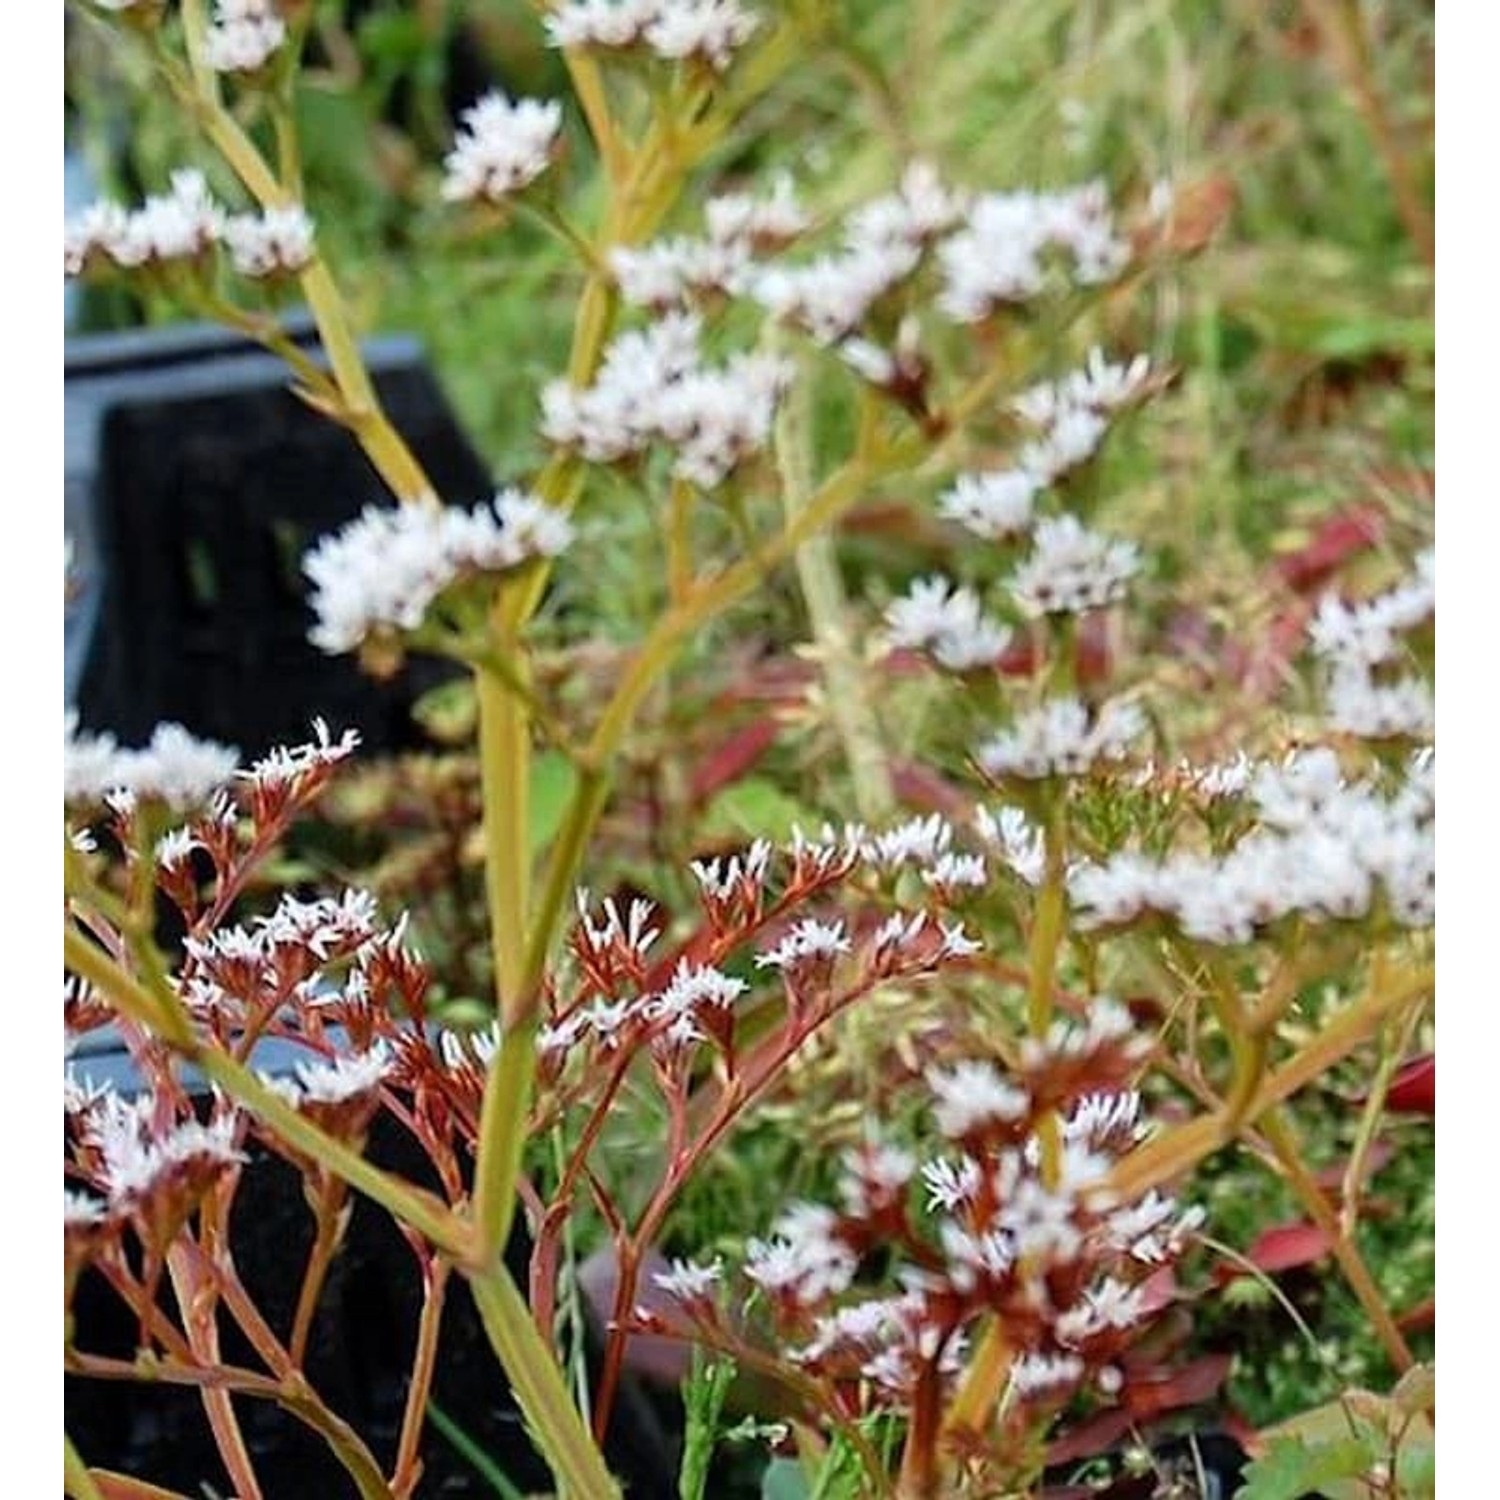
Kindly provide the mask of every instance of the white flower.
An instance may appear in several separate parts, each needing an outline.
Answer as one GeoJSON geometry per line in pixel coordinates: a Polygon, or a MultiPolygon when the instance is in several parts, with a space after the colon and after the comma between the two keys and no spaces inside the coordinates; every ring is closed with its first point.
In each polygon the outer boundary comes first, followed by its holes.
{"type": "Polygon", "coordinates": [[[110,735],[95,736],[78,730],[76,712],[69,710],[65,718],[64,765],[64,801],[102,801],[115,792],[130,798],[162,800],[171,811],[186,812],[207,802],[235,773],[238,754],[233,748],[193,737],[180,724],[168,723],[158,725],[148,746],[139,750],[121,749],[110,735]]]}
{"type": "Polygon", "coordinates": [[[770,198],[760,198],[738,193],[722,195],[709,199],[705,207],[705,220],[710,240],[721,245],[744,243],[751,246],[780,245],[795,239],[808,228],[811,219],[797,200],[791,176],[781,172],[773,180],[770,198]]]}
{"type": "Polygon", "coordinates": [[[195,1120],[158,1129],[154,1121],[157,1100],[148,1094],[129,1101],[111,1094],[103,1100],[104,1107],[90,1116],[89,1129],[102,1158],[102,1175],[111,1206],[127,1205],[147,1196],[160,1180],[175,1167],[197,1162],[209,1166],[231,1165],[247,1159],[233,1144],[238,1119],[232,1114],[222,1115],[206,1127],[195,1120]]]}
{"type": "Polygon", "coordinates": [[[745,1275],[768,1292],[781,1293],[804,1305],[816,1304],[849,1288],[857,1268],[857,1258],[848,1245],[836,1235],[836,1217],[830,1209],[819,1205],[799,1204],[786,1211],[772,1226],[772,1240],[750,1239],[747,1248],[745,1275]]]}
{"type": "Polygon", "coordinates": [[[1050,700],[1019,717],[1012,729],[979,747],[978,763],[990,776],[1014,776],[1029,779],[1085,774],[1096,761],[1122,758],[1130,741],[1144,729],[1144,718],[1133,704],[1114,702],[1105,705],[1091,722],[1089,711],[1078,698],[1067,697],[1050,700]]]}
{"type": "Polygon", "coordinates": [[[182,169],[172,174],[170,192],[148,197],[142,207],[132,213],[110,204],[95,204],[65,224],[65,270],[77,275],[93,255],[101,255],[124,270],[159,262],[194,260],[212,250],[222,236],[225,219],[223,209],[213,200],[202,172],[182,169]]]}
{"type": "Polygon", "coordinates": [[[203,41],[203,58],[209,68],[221,72],[253,72],[261,68],[283,44],[287,35],[286,25],[277,11],[275,0],[217,0],[214,23],[206,29],[203,41]]]}
{"type": "Polygon", "coordinates": [[[1041,884],[1045,869],[1045,851],[1042,830],[1030,823],[1021,809],[1014,807],[1002,807],[997,817],[981,806],[975,813],[975,826],[981,837],[999,848],[1005,862],[1013,872],[1029,885],[1035,887],[1041,884]]]}
{"type": "Polygon", "coordinates": [[[797,922],[774,948],[757,954],[755,960],[757,968],[774,967],[787,969],[807,960],[832,960],[852,949],[842,920],[825,923],[809,918],[797,922]]]}
{"type": "Polygon", "coordinates": [[[951,892],[963,888],[979,888],[987,883],[987,872],[983,858],[979,855],[949,852],[941,856],[920,874],[922,879],[930,887],[951,892]]]}
{"type": "Polygon", "coordinates": [[[867,202],[851,215],[845,232],[846,243],[852,248],[898,245],[919,248],[954,226],[961,220],[969,202],[967,194],[944,187],[932,163],[919,159],[908,164],[895,191],[867,202]]]}
{"type": "Polygon", "coordinates": [[[980,1060],[963,1060],[950,1069],[929,1068],[925,1077],[935,1096],[934,1115],[939,1131],[951,1139],[959,1139],[991,1123],[1014,1124],[1028,1117],[1032,1101],[1026,1090],[1007,1082],[991,1062],[980,1060]]]}
{"type": "Polygon", "coordinates": [[[929,864],[950,847],[953,834],[952,825],[940,814],[933,813],[925,817],[912,818],[863,842],[861,852],[864,857],[880,865],[893,869],[905,863],[929,864]]]}
{"type": "Polygon", "coordinates": [[[561,124],[561,107],[557,102],[523,99],[513,102],[497,91],[489,93],[463,113],[463,127],[446,159],[442,196],[449,201],[485,200],[496,204],[530,184],[547,168],[561,124]]]}
{"type": "Polygon", "coordinates": [[[1139,568],[1139,553],[1134,544],[1110,539],[1083,527],[1071,514],[1039,521],[1033,533],[1033,553],[1018,567],[1009,584],[1020,608],[1031,618],[1060,613],[1084,613],[1124,598],[1127,583],[1139,568]]]}
{"type": "Polygon", "coordinates": [[[313,720],[314,740],[294,747],[275,746],[262,758],[253,762],[248,769],[237,774],[253,787],[266,791],[285,789],[321,769],[335,767],[354,754],[360,743],[360,733],[354,728],[346,729],[337,741],[333,740],[326,721],[320,717],[313,720]]]}
{"type": "Polygon", "coordinates": [[[929,1192],[928,1209],[941,1209],[949,1213],[975,1199],[982,1182],[982,1171],[978,1162],[972,1157],[964,1156],[957,1163],[941,1159],[922,1165],[921,1173],[929,1192]]]}
{"type": "Polygon", "coordinates": [[[1059,252],[1071,261],[1071,280],[1084,286],[1114,279],[1129,259],[1128,245],[1116,236],[1102,185],[1096,183],[1057,193],[1012,192],[982,195],[971,204],[963,227],[939,247],[944,284],[938,300],[941,309],[958,322],[980,321],[1000,305],[1024,302],[1039,294],[1046,285],[1048,252],[1059,252]]]}
{"type": "Polygon", "coordinates": [[[1062,1353],[1056,1354],[1036,1352],[1024,1354],[1015,1359],[1010,1368],[1010,1386],[1017,1396],[1024,1398],[1033,1397],[1051,1392],[1062,1393],[1078,1383],[1085,1372],[1084,1362],[1075,1355],[1062,1353]]]}
{"type": "Polygon", "coordinates": [[[106,1217],[106,1204],[93,1196],[64,1188],[64,1231],[90,1228],[102,1224],[106,1217]]]}
{"type": "Polygon", "coordinates": [[[947,670],[966,671],[993,665],[1009,646],[1013,635],[1006,627],[985,614],[976,592],[965,586],[955,586],[947,579],[933,577],[914,581],[907,595],[889,605],[885,613],[888,643],[893,647],[926,651],[947,670]]]}
{"type": "Polygon", "coordinates": [[[337,1057],[331,1060],[298,1061],[295,1066],[295,1080],[281,1079],[282,1086],[291,1085],[288,1096],[293,1103],[339,1104],[369,1093],[378,1088],[391,1068],[393,1061],[387,1043],[378,1039],[367,1051],[337,1057]]]}
{"type": "Polygon", "coordinates": [[[543,390],[543,433],[550,441],[579,450],[591,462],[610,463],[662,441],[678,447],[673,473],[703,489],[712,488],[768,441],[777,404],[795,373],[789,361],[756,353],[734,355],[719,370],[703,366],[699,347],[700,321],[694,314],[669,313],[651,328],[619,335],[606,351],[593,386],[580,388],[555,380],[543,390]]]}
{"type": "Polygon", "coordinates": [[[178,828],[168,832],[157,841],[155,848],[155,857],[157,865],[165,870],[171,871],[189,861],[192,849],[204,847],[188,828],[178,828]]]}
{"type": "Polygon", "coordinates": [[[700,1302],[711,1298],[723,1275],[723,1261],[717,1257],[711,1264],[705,1265],[681,1259],[673,1259],[667,1272],[653,1273],[653,1280],[656,1286],[676,1300],[687,1303],[700,1302]]]}
{"type": "Polygon", "coordinates": [[[670,60],[696,58],[720,72],[727,69],[736,50],[743,46],[760,24],[758,16],[742,7],[737,0],[658,0],[654,15],[644,29],[645,41],[659,57],[670,60]]]}
{"type": "Polygon", "coordinates": [[[909,241],[895,240],[855,245],[841,253],[825,254],[799,266],[779,265],[762,270],[753,278],[751,294],[774,315],[802,326],[819,343],[830,346],[856,331],[873,305],[916,269],[922,252],[909,241]]]}
{"type": "Polygon", "coordinates": [[[939,499],[939,513],[985,538],[1000,539],[1024,534],[1031,528],[1033,517],[1032,502],[1042,483],[1038,476],[1023,469],[961,475],[939,499]]]}
{"type": "Polygon", "coordinates": [[[644,43],[659,57],[668,60],[695,58],[721,72],[728,67],[734,52],[748,40],[759,24],[759,18],[734,0],[566,0],[548,13],[545,22],[549,45],[565,48],[591,47],[624,48],[644,43]]]}
{"type": "Polygon", "coordinates": [[[329,654],[353,650],[373,631],[384,628],[407,632],[418,628],[443,590],[468,575],[504,572],[537,558],[557,556],[571,540],[572,528],[564,514],[533,496],[507,489],[473,510],[412,503],[394,508],[367,507],[357,519],[321,541],[306,556],[302,567],[314,586],[311,603],[318,618],[309,638],[329,654]]]}
{"type": "Polygon", "coordinates": [[[223,234],[235,270],[242,275],[256,279],[299,273],[311,263],[314,255],[314,225],[301,204],[268,208],[262,213],[231,216],[225,223],[223,234]]]}

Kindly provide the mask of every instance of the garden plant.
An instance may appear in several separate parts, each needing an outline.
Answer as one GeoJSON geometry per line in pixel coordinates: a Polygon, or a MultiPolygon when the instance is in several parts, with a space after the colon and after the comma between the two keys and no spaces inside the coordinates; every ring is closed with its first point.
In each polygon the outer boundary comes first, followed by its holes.
{"type": "MultiPolygon", "coordinates": [[[[303,0],[79,0],[69,17],[155,94],[141,109],[145,192],[102,199],[66,224],[67,274],[146,309],[216,319],[284,357],[295,395],[356,441],[391,494],[304,555],[312,643],[387,678],[421,655],[456,668],[425,707],[438,749],[362,765],[358,726],[316,722],[303,744],[238,750],[166,723],[140,748],[69,721],[64,735],[66,1044],[111,1025],[129,1047],[140,1089],[102,1088],[65,1066],[66,1370],[94,1381],[147,1381],[195,1390],[223,1466],[212,1493],[276,1497],[240,1427],[246,1403],[272,1403],[318,1436],[364,1498],[420,1496],[439,1331],[462,1283],[559,1496],[617,1496],[604,1441],[640,1349],[681,1350],[680,1492],[879,1497],[1205,1493],[1153,1455],[1153,1434],[1230,1425],[1254,1455],[1242,1494],[1431,1494],[1434,1402],[1417,1213],[1379,1201],[1378,1172],[1430,1205],[1435,798],[1432,515],[1411,473],[1423,400],[1371,365],[1421,321],[1432,235],[1416,149],[1386,99],[1372,30],[1403,8],[1308,3],[1298,30],[1361,153],[1418,311],[1350,336],[1299,399],[1349,402],[1384,425],[1375,501],[1320,484],[1290,546],[1240,515],[1212,534],[1176,511],[1152,462],[1224,412],[1193,371],[1224,351],[1171,345],[1153,323],[1226,232],[1234,183],[1134,170],[1037,176],[976,140],[925,150],[939,83],[989,55],[1050,7],[897,7],[813,0],[573,0],[530,6],[376,7],[373,52],[401,26],[490,20],[528,56],[555,57],[555,92],[496,87],[444,120],[440,92],[398,131],[406,221],[380,224],[323,160],[306,98],[351,41],[343,9],[303,0]],[[541,266],[553,290],[459,388],[466,414],[490,425],[498,487],[489,497],[439,495],[383,408],[360,352],[363,232],[469,275],[493,252],[492,290],[541,266]],[[309,1336],[359,1198],[400,1227],[422,1308],[395,1442],[365,1434],[307,1378],[309,1336]],[[251,1158],[270,1153],[300,1173],[312,1235],[286,1321],[257,1306],[236,1259],[236,1196],[251,1158]],[[70,1314],[82,1276],[102,1277],[139,1325],[133,1359],[93,1350],[70,1314]],[[848,166],[790,138],[796,120],[824,121],[821,68],[846,81],[848,166]],[[365,1155],[379,1117],[421,1150],[421,1182],[365,1155]],[[596,1367],[584,1358],[587,1258],[608,1270],[596,1367]],[[1339,1305],[1363,1341],[1354,1367],[1309,1323],[1339,1305]],[[1256,1315],[1296,1351],[1234,1349],[1235,1322],[1256,1315]],[[1299,1307],[1283,1273],[1321,1266],[1322,1307],[1299,1307]],[[300,303],[317,322],[315,352],[290,339],[284,314],[300,303]],[[299,1059],[274,1078],[257,1061],[273,1039],[299,1059]],[[530,1253],[524,1278],[503,1257],[519,1221],[530,1253]],[[1254,1383],[1258,1359],[1306,1396],[1254,1383]],[[165,120],[179,165],[152,160],[165,120]]],[[[85,1500],[169,1494],[64,1443],[67,1493],[85,1500]]],[[[440,294],[391,272],[388,295],[412,309],[440,294]]],[[[434,347],[469,339],[460,297],[434,347]]],[[[1195,446],[1205,506],[1226,479],[1195,446]]]]}

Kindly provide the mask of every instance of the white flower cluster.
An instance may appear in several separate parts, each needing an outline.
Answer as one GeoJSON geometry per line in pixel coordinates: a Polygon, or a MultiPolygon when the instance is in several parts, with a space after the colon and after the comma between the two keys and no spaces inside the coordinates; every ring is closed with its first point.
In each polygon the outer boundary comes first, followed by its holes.
{"type": "Polygon", "coordinates": [[[1145,729],[1145,718],[1133,703],[1108,702],[1093,716],[1079,698],[1065,697],[1046,701],[1038,707],[1020,715],[1011,729],[983,744],[976,754],[983,771],[994,777],[1012,776],[1032,780],[1054,776],[1086,774],[1096,762],[1124,758],[1130,742],[1145,729]]]}
{"type": "Polygon", "coordinates": [[[430,504],[409,504],[394,508],[369,508],[338,532],[323,538],[305,557],[302,568],[314,586],[311,604],[318,619],[309,634],[313,643],[331,654],[355,650],[373,631],[416,631],[439,596],[462,578],[508,571],[535,559],[556,557],[572,540],[572,526],[562,512],[526,492],[507,488],[471,510],[430,504]]]}
{"type": "Polygon", "coordinates": [[[1030,619],[1049,614],[1077,614],[1103,607],[1124,597],[1127,584],[1139,567],[1139,550],[1133,543],[1113,540],[1085,528],[1072,514],[1066,514],[1038,521],[1033,534],[1033,551],[1014,573],[1008,586],[1021,609],[1030,619]]]}
{"type": "Polygon", "coordinates": [[[394,1060],[385,1040],[377,1040],[368,1050],[337,1057],[330,1060],[297,1061],[293,1077],[262,1078],[265,1082],[290,1103],[296,1106],[307,1104],[338,1105],[369,1094],[379,1087],[391,1069],[394,1060]]]}
{"type": "Polygon", "coordinates": [[[112,1207],[129,1207],[149,1197],[157,1186],[179,1169],[201,1168],[211,1170],[246,1160],[234,1144],[238,1117],[225,1113],[206,1126],[194,1120],[159,1128],[156,1122],[157,1100],[149,1094],[128,1101],[113,1093],[104,1096],[89,1117],[88,1128],[101,1157],[101,1183],[112,1207]]]}
{"type": "Polygon", "coordinates": [[[454,147],[446,157],[442,196],[449,202],[484,201],[497,204],[529,185],[547,169],[561,125],[561,107],[557,102],[522,99],[513,102],[495,90],[464,111],[454,147]]]}
{"type": "Polygon", "coordinates": [[[1041,885],[1045,872],[1045,847],[1041,829],[1030,823],[1023,811],[1015,807],[1003,807],[997,815],[982,807],[975,812],[974,825],[981,838],[996,848],[1011,871],[1027,884],[1034,887],[1041,885]]]}
{"type": "Polygon", "coordinates": [[[1359,919],[1369,914],[1381,897],[1394,920],[1415,928],[1432,923],[1435,903],[1434,788],[1431,757],[1415,759],[1408,780],[1393,797],[1383,797],[1369,782],[1346,783],[1334,752],[1321,749],[1298,753],[1281,766],[1262,766],[1252,779],[1251,794],[1260,812],[1260,824],[1220,856],[1185,850],[1159,860],[1122,850],[1103,863],[1082,862],[1068,872],[1069,897],[1081,928],[1125,923],[1148,911],[1173,919],[1187,935],[1211,944],[1236,944],[1250,941],[1259,929],[1295,913],[1318,918],[1359,919]]]}
{"type": "Polygon", "coordinates": [[[723,1277],[723,1258],[718,1258],[706,1265],[673,1258],[667,1271],[653,1274],[653,1282],[663,1292],[680,1302],[691,1304],[712,1298],[723,1277]]]}
{"type": "Polygon", "coordinates": [[[262,68],[286,41],[287,28],[274,0],[216,0],[214,22],[206,30],[203,42],[203,59],[212,70],[229,73],[252,73],[262,68]]]}
{"type": "Polygon", "coordinates": [[[1085,286],[1109,282],[1121,272],[1129,258],[1129,245],[1116,234],[1104,185],[1098,182],[1055,193],[1023,191],[982,195],[969,208],[963,228],[938,248],[944,283],[938,299],[939,307],[957,322],[977,322],[988,316],[997,306],[1025,302],[1045,288],[1049,256],[1067,259],[1072,280],[1085,286]]]}
{"type": "Polygon", "coordinates": [[[263,757],[255,761],[245,770],[238,773],[241,780],[262,791],[291,789],[322,771],[332,769],[352,756],[360,744],[360,733],[352,728],[346,729],[337,741],[333,739],[326,721],[320,717],[313,720],[314,740],[295,746],[275,746],[263,757]]]}
{"type": "Polygon", "coordinates": [[[720,72],[728,68],[735,52],[752,36],[761,19],[734,0],[565,0],[546,15],[545,26],[550,44],[557,47],[623,49],[644,46],[659,58],[669,61],[695,59],[720,72]]]}
{"type": "Polygon", "coordinates": [[[816,1304],[849,1288],[857,1269],[857,1258],[850,1246],[837,1235],[837,1215],[828,1207],[801,1202],[788,1208],[773,1224],[771,1240],[752,1239],[748,1242],[745,1275],[768,1293],[804,1305],[816,1304]]]}
{"type": "Polygon", "coordinates": [[[993,1063],[982,1060],[964,1060],[950,1069],[929,1069],[925,1077],[934,1097],[934,1115],[939,1131],[951,1139],[958,1140],[994,1124],[1010,1125],[1026,1119],[1031,1111],[1031,1100],[1026,1090],[1008,1082],[993,1063]]]}
{"type": "Polygon", "coordinates": [[[237,272],[256,279],[300,273],[313,259],[314,226],[301,205],[287,205],[256,214],[230,215],[213,197],[201,172],[185,169],[172,174],[169,193],[149,196],[138,210],[130,211],[112,202],[97,202],[66,222],[64,232],[65,274],[78,277],[92,266],[107,264],[121,270],[199,261],[223,243],[237,272]]]}
{"type": "Polygon", "coordinates": [[[993,666],[1012,643],[1012,630],[985,614],[979,597],[971,587],[957,586],[941,576],[915,580],[906,596],[892,603],[885,612],[887,640],[890,647],[924,651],[945,668],[959,673],[993,666]]]}
{"type": "Polygon", "coordinates": [[[550,382],[543,392],[543,433],[553,443],[576,449],[593,462],[612,463],[661,442],[676,448],[673,475],[704,489],[713,488],[768,441],[776,409],[795,372],[787,361],[760,353],[736,354],[720,369],[704,366],[699,343],[701,324],[696,316],[676,312],[646,330],[626,332],[610,343],[594,385],[581,389],[564,380],[550,382]]]}
{"type": "Polygon", "coordinates": [[[1435,553],[1429,548],[1418,556],[1411,578],[1396,587],[1363,603],[1347,603],[1332,595],[1325,596],[1308,630],[1312,648],[1326,668],[1325,700],[1329,724],[1337,731],[1373,740],[1399,737],[1427,739],[1435,732],[1432,687],[1419,676],[1391,679],[1377,675],[1401,659],[1402,636],[1428,621],[1435,611],[1435,553]]]}
{"type": "Polygon", "coordinates": [[[270,208],[260,215],[249,214],[232,217],[225,222],[223,237],[235,269],[241,275],[254,279],[298,274],[310,264],[314,256],[314,224],[301,205],[270,208]]]}
{"type": "Polygon", "coordinates": [[[712,199],[706,207],[707,238],[672,237],[635,248],[620,246],[610,251],[610,263],[625,301],[659,311],[680,306],[693,295],[714,292],[732,296],[745,294],[752,286],[755,253],[763,249],[780,247],[802,233],[809,221],[795,198],[790,178],[784,175],[777,177],[771,197],[761,200],[740,193],[712,199]]]}
{"type": "Polygon", "coordinates": [[[867,203],[851,215],[844,227],[843,248],[801,265],[768,267],[755,277],[750,291],[754,298],[776,315],[799,325],[821,344],[835,344],[855,332],[875,302],[916,270],[927,245],[961,218],[966,200],[943,186],[930,164],[918,161],[908,166],[896,191],[867,203]]]}
{"type": "Polygon", "coordinates": [[[125,809],[136,800],[161,802],[178,813],[204,805],[235,775],[239,751],[212,741],[197,739],[178,723],[158,724],[147,747],[139,749],[121,748],[111,734],[94,735],[79,729],[77,711],[69,709],[65,716],[63,780],[65,803],[97,803],[113,797],[125,809]]]}
{"type": "Polygon", "coordinates": [[[791,969],[804,962],[821,960],[831,962],[841,955],[851,951],[852,945],[842,921],[822,922],[808,917],[797,922],[774,948],[756,954],[755,966],[791,969]]]}

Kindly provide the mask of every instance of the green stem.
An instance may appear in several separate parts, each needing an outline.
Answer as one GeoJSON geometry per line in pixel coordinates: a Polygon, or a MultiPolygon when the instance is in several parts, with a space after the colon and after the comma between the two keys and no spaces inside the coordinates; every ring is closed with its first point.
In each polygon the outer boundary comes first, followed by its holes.
{"type": "Polygon", "coordinates": [[[66,1494],[74,1500],[104,1500],[102,1493],[89,1470],[66,1433],[64,1437],[65,1451],[64,1480],[66,1494]]]}
{"type": "MultiPolygon", "coordinates": [[[[844,750],[858,814],[867,823],[889,818],[895,802],[891,778],[877,720],[867,694],[867,678],[852,654],[846,622],[847,602],[832,538],[824,531],[803,541],[794,552],[794,562],[818,653],[818,666],[825,680],[829,713],[844,750]]],[[[812,493],[812,449],[811,380],[799,379],[785,400],[776,424],[776,451],[787,523],[792,524],[812,493]]]]}
{"type": "Polygon", "coordinates": [[[510,1378],[516,1399],[567,1500],[619,1500],[621,1493],[570,1396],[551,1350],[542,1340],[529,1311],[502,1262],[496,1261],[489,1273],[469,1275],[470,1286],[484,1326],[510,1378]]]}
{"type": "Polygon", "coordinates": [[[1410,1350],[1352,1237],[1345,1234],[1335,1213],[1304,1160],[1293,1129],[1283,1110],[1274,1108],[1268,1111],[1260,1126],[1298,1200],[1315,1224],[1329,1236],[1335,1257],[1349,1285],[1397,1372],[1404,1373],[1415,1363],[1410,1350]]]}

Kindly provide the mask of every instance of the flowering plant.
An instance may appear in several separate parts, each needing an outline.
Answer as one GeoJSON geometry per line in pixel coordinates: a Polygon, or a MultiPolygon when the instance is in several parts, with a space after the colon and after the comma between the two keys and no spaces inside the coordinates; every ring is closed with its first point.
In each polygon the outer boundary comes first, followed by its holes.
{"type": "MultiPolygon", "coordinates": [[[[1108,434],[1172,378],[1144,356],[1055,369],[1071,321],[1173,252],[1167,195],[1116,208],[1099,182],[1041,192],[959,187],[917,157],[885,192],[821,220],[790,183],[696,198],[719,146],[837,20],[815,0],[761,12],[729,0],[568,0],[543,11],[591,139],[597,181],[571,182],[562,103],[490,94],[464,113],[433,196],[490,232],[526,215],[578,256],[581,278],[569,365],[537,393],[546,464],[479,504],[444,503],[379,404],[302,186],[292,89],[314,8],[291,0],[97,0],[87,8],[143,48],[251,207],[232,210],[196,170],[134,209],[101,202],[67,224],[66,270],[158,289],[285,355],[300,397],[351,432],[396,498],[319,541],[305,558],[316,646],[390,673],[412,652],[460,662],[473,682],[494,1024],[460,1033],[432,1010],[433,968],[363,890],[254,900],[270,857],[359,746],[353,728],[251,759],[166,724],[139,750],[67,725],[66,1030],[117,1025],[142,1076],[133,1098],[65,1074],[65,1247],[69,1295],[91,1267],[135,1310],[140,1353],[120,1361],[68,1343],[71,1371],[195,1387],[235,1492],[263,1492],[235,1400],[271,1400],[321,1436],[363,1497],[414,1495],[446,1289],[460,1276],[562,1494],[619,1494],[602,1449],[631,1341],[644,1333],[692,1341],[774,1381],[795,1421],[799,1453],[855,1494],[1023,1493],[1040,1484],[1060,1422],[1129,1424],[1192,1398],[1169,1317],[1204,1216],[1164,1192],[1213,1151],[1243,1138],[1276,1164],[1327,1241],[1396,1367],[1413,1361],[1356,1245],[1357,1191],[1336,1211],[1309,1172],[1287,1104],[1301,1088],[1375,1038],[1378,1104],[1432,994],[1432,696],[1423,671],[1434,604],[1432,553],[1367,599],[1323,598],[1307,632],[1328,711],[1252,755],[1188,757],[1152,716],[1171,693],[1150,629],[1125,607],[1150,570],[1144,547],[1107,529],[1099,482],[1108,434]],[[790,559],[802,578],[857,817],[693,859],[682,907],[580,891],[631,730],[693,636],[747,601],[790,559]],[[746,1229],[738,1253],[663,1260],[657,1250],[686,1186],[758,1105],[805,1089],[809,1060],[837,1052],[855,1021],[923,993],[932,1008],[885,1100],[888,1116],[846,1144],[829,1202],[790,1202],[746,1229]],[[904,819],[843,628],[826,535],[859,500],[897,486],[935,494],[938,514],[972,539],[961,578],[922,576],[886,605],[871,651],[902,674],[938,673],[946,710],[924,749],[946,811],[904,819]],[[347,1230],[351,1189],[389,1211],[413,1252],[423,1308],[395,1450],[383,1453],[315,1392],[304,1369],[318,1301],[347,1230]],[[660,545],[654,619],[587,720],[538,664],[552,579],[586,554],[599,498],[626,489],[645,501],[660,545]],[[289,1328],[272,1327],[236,1270],[231,1213],[249,1152],[264,1149],[299,1171],[316,1228],[289,1328]],[[613,1253],[614,1288],[600,1377],[583,1411],[558,1360],[560,1264],[582,1206],[592,1205],[613,1253]],[[650,1094],[665,1137],[649,1180],[620,1181],[603,1151],[625,1094],[650,1094]],[[363,1150],[379,1113],[419,1145],[435,1188],[373,1164],[363,1150]],[[571,768],[566,807],[539,851],[531,794],[542,744],[571,768]],[[294,285],[318,321],[322,362],[288,339],[275,308],[294,285]],[[525,1296],[503,1258],[519,1211],[532,1241],[525,1296]],[[274,1038],[295,1051],[290,1076],[257,1072],[256,1049],[274,1038]],[[248,1340],[255,1366],[224,1358],[224,1322],[248,1340]],[[528,1140],[557,1146],[548,1174],[526,1170],[528,1140]],[[158,898],[177,914],[181,943],[160,941],[158,898]]],[[[70,1494],[122,1493],[68,1446],[70,1494]]]]}

